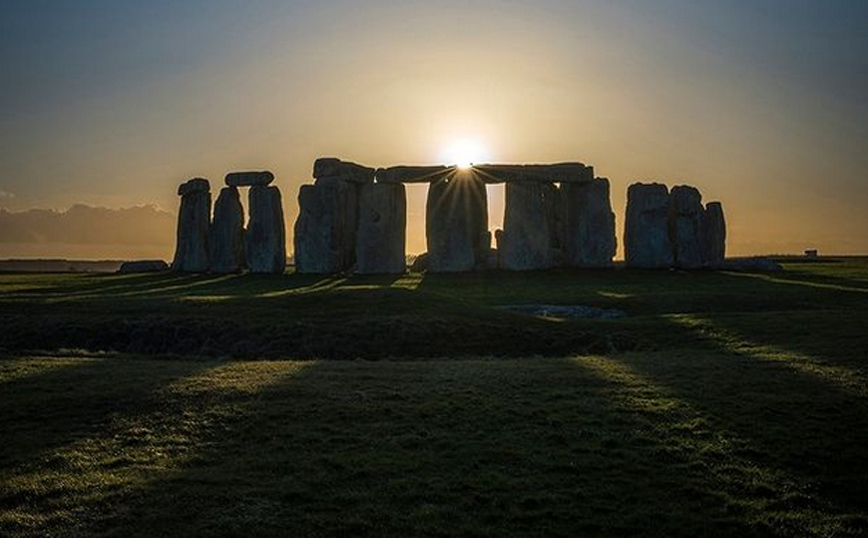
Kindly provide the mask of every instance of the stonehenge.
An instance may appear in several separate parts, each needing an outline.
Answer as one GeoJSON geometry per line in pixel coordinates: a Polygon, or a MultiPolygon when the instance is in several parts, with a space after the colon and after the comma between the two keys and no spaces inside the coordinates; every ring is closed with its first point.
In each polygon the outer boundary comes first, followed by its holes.
{"type": "MultiPolygon", "coordinates": [[[[428,183],[425,224],[427,251],[417,257],[413,270],[448,273],[493,269],[527,271],[554,268],[612,268],[618,244],[608,178],[595,177],[593,168],[577,162],[546,164],[478,164],[464,170],[455,166],[397,166],[374,168],[332,157],[316,159],[312,170],[313,182],[299,187],[298,216],[293,227],[295,271],[304,274],[402,274],[407,270],[406,255],[407,197],[404,183],[428,183]],[[505,183],[504,227],[494,232],[496,248],[492,248],[492,235],[488,227],[487,185],[505,183]]],[[[229,172],[214,205],[212,219],[210,183],[197,177],[181,184],[176,249],[171,269],[181,272],[226,274],[242,272],[283,274],[286,263],[286,232],[281,194],[270,171],[229,172]],[[249,188],[247,226],[239,188],[249,188]]],[[[670,188],[661,183],[635,183],[628,188],[623,237],[625,266],[635,268],[692,269],[725,267],[726,225],[721,202],[703,204],[700,190],[684,184],[670,188]]]]}
{"type": "Polygon", "coordinates": [[[202,178],[194,178],[180,185],[178,193],[181,198],[177,232],[176,250],[171,267],[173,271],[193,273],[236,273],[248,268],[250,272],[283,274],[286,263],[286,234],[281,196],[278,188],[270,185],[274,179],[273,173],[266,171],[228,173],[225,177],[226,186],[221,190],[215,202],[212,221],[210,182],[202,178]],[[238,187],[250,187],[248,200],[249,220],[246,230],[244,226],[244,212],[238,187]]]}
{"type": "Polygon", "coordinates": [[[701,193],[694,187],[684,185],[676,186],[670,191],[666,185],[655,183],[648,184],[634,183],[628,189],[624,236],[625,240],[625,263],[628,267],[643,268],[667,268],[692,269],[721,267],[724,261],[726,232],[722,206],[719,202],[711,202],[703,208],[701,193]]]}

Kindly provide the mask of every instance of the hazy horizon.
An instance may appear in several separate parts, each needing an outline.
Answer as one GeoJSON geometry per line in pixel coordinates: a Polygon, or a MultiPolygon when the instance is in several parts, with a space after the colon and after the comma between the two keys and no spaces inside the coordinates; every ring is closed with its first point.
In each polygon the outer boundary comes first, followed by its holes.
{"type": "MultiPolygon", "coordinates": [[[[10,0],[0,5],[0,63],[6,76],[0,83],[0,204],[11,231],[10,217],[38,207],[65,210],[79,203],[114,210],[152,204],[172,217],[178,210],[177,185],[192,176],[208,177],[215,195],[228,171],[250,169],[272,169],[283,194],[290,253],[299,185],[311,182],[312,163],[319,156],[334,156],[373,166],[450,162],[458,140],[474,150],[473,159],[502,162],[582,161],[610,180],[620,243],[627,185],[639,181],[696,185],[706,201],[722,200],[729,226],[728,255],[799,253],[808,247],[835,254],[868,254],[868,33],[864,32],[868,4],[835,0],[827,2],[767,0],[694,3],[684,0],[614,2],[549,0],[526,4],[489,1],[402,2],[193,0],[181,3],[95,0],[85,3],[10,0]]],[[[113,220],[112,226],[125,228],[125,243],[98,244],[99,217],[59,240],[30,223],[30,236],[0,231],[0,257],[116,257],[172,257],[174,228],[165,235],[166,216],[113,220]]],[[[424,186],[408,188],[408,252],[424,251],[424,186]]],[[[492,227],[503,218],[503,189],[493,188],[488,201],[492,227]]]]}

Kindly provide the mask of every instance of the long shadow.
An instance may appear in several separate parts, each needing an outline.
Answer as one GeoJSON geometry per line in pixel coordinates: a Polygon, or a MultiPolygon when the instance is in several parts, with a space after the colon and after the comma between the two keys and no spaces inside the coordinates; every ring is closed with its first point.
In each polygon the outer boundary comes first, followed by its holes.
{"type": "Polygon", "coordinates": [[[79,534],[138,536],[167,535],[221,535],[532,536],[772,536],[821,534],[817,529],[828,529],[827,516],[811,498],[781,499],[782,492],[760,483],[733,496],[730,463],[744,462],[709,449],[717,440],[672,446],[671,430],[691,415],[670,415],[667,409],[643,409],[635,403],[660,397],[653,389],[600,373],[602,359],[593,365],[567,360],[493,362],[479,361],[400,364],[316,363],[250,392],[220,386],[167,400],[165,436],[182,426],[171,418],[210,423],[187,440],[192,451],[115,490],[92,495],[86,501],[100,510],[86,509],[79,534]],[[816,529],[801,520],[776,519],[768,507],[799,510],[816,529]]]}
{"type": "Polygon", "coordinates": [[[204,361],[149,361],[115,358],[68,360],[62,368],[51,368],[48,362],[44,368],[1,384],[0,413],[2,428],[0,432],[0,466],[5,474],[13,467],[32,465],[54,465],[49,455],[58,448],[99,433],[116,417],[141,413],[146,409],[159,405],[158,390],[180,378],[191,375],[212,367],[204,361]],[[116,382],[118,374],[124,377],[123,383],[116,382]]]}
{"type": "MultiPolygon", "coordinates": [[[[838,504],[864,513],[868,508],[868,466],[865,462],[865,448],[868,444],[868,399],[864,390],[868,383],[862,371],[832,360],[834,341],[829,341],[829,355],[814,355],[810,352],[791,347],[768,347],[763,340],[750,338],[750,332],[742,333],[715,325],[720,317],[688,325],[696,340],[714,349],[708,353],[698,350],[647,355],[627,354],[616,359],[691,405],[703,414],[747,441],[745,455],[759,462],[784,468],[805,483],[812,484],[817,494],[838,504]]],[[[673,329],[683,331],[683,322],[673,329]]]]}

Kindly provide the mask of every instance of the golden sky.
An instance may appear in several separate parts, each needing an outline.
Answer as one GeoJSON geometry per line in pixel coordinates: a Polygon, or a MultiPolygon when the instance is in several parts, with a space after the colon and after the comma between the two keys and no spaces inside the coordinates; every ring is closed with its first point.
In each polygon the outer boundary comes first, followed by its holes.
{"type": "MultiPolygon", "coordinates": [[[[114,208],[151,204],[177,212],[176,185],[192,176],[207,176],[216,192],[226,171],[272,169],[283,192],[289,230],[296,216],[298,186],[311,181],[312,162],[321,155],[375,165],[442,163],[457,140],[473,141],[482,159],[500,162],[582,161],[610,180],[620,236],[627,185],[639,180],[696,185],[706,200],[722,200],[729,226],[728,254],[795,253],[812,246],[826,253],[868,253],[868,38],[862,27],[868,4],[844,1],[554,1],[242,1],[136,2],[123,0],[80,2],[10,0],[0,5],[0,60],[5,75],[0,85],[0,207],[17,212],[35,207],[65,209],[77,202],[114,208]]],[[[409,252],[424,251],[424,187],[408,188],[409,252]]],[[[173,235],[161,247],[129,245],[129,256],[172,256],[173,235]]],[[[0,255],[43,255],[38,240],[28,244],[0,243],[0,255]]],[[[489,202],[492,226],[502,221],[502,189],[493,188],[489,202]]],[[[99,258],[100,248],[90,246],[86,256],[99,258]]],[[[115,256],[125,248],[106,247],[115,256]]]]}

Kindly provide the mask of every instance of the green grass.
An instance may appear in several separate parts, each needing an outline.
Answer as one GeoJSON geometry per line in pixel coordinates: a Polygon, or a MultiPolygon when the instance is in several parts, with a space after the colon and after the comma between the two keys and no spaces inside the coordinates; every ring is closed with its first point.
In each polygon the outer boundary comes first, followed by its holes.
{"type": "Polygon", "coordinates": [[[291,536],[863,536],[868,534],[868,387],[865,368],[868,332],[868,260],[851,259],[790,266],[781,274],[751,274],[611,271],[374,278],[131,276],[103,275],[0,275],[0,346],[6,350],[0,369],[0,536],[286,535],[291,536]],[[503,312],[495,306],[533,302],[621,308],[631,317],[607,321],[557,321],[503,312]]]}

